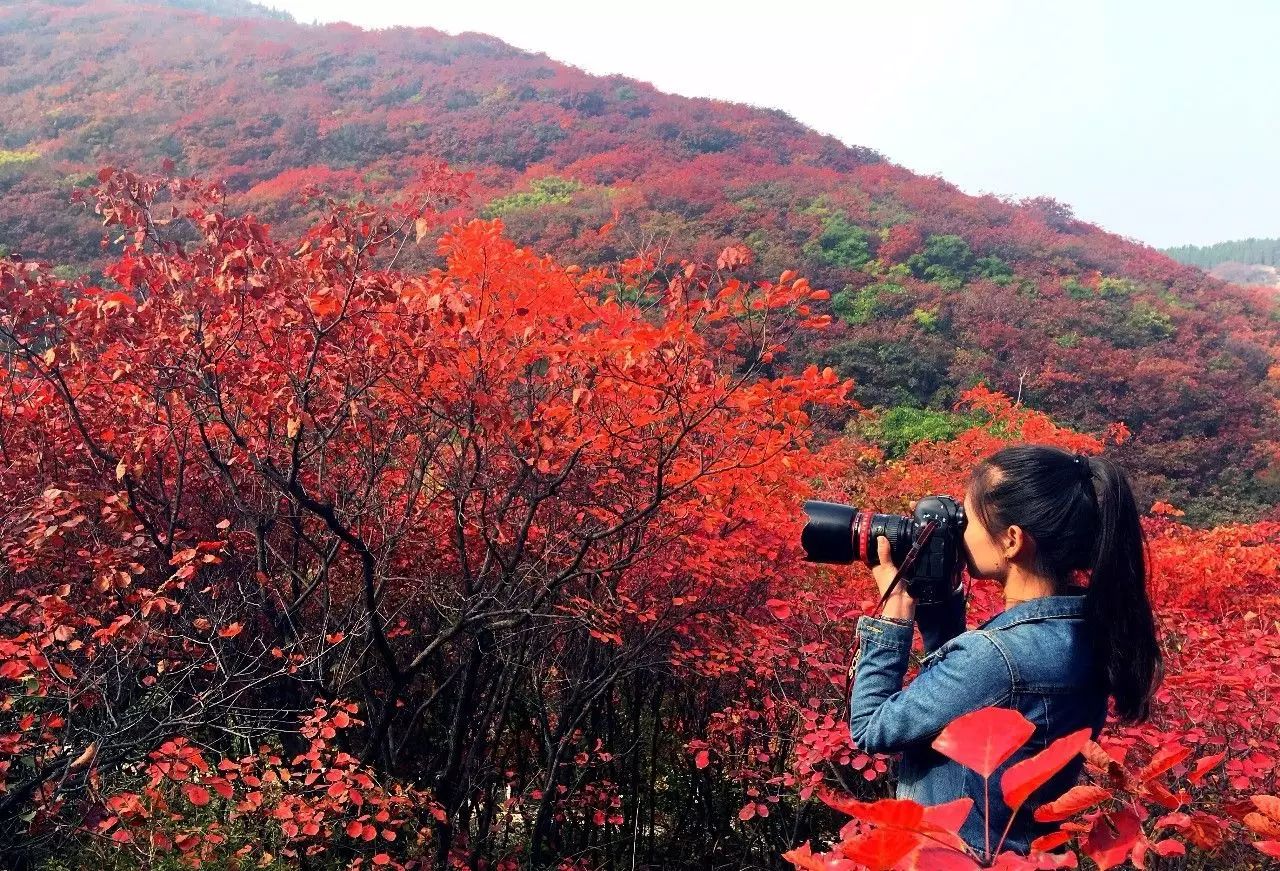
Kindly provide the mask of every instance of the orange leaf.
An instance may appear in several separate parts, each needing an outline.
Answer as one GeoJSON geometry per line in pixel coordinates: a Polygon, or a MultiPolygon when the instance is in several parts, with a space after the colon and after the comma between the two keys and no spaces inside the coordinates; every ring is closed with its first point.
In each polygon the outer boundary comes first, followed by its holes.
{"type": "Polygon", "coordinates": [[[1061,797],[1037,808],[1034,813],[1035,820],[1043,822],[1061,820],[1074,815],[1111,797],[1111,791],[1094,785],[1083,784],[1071,788],[1061,797]]]}

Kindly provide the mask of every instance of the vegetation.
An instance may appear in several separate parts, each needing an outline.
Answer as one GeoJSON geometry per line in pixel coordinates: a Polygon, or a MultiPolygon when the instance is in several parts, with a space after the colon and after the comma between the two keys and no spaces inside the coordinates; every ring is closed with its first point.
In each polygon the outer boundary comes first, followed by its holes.
{"type": "Polygon", "coordinates": [[[1223,242],[1207,246],[1185,245],[1163,249],[1163,253],[1182,263],[1208,269],[1226,262],[1231,262],[1254,265],[1280,266],[1280,239],[1272,238],[1252,238],[1223,242]]]}

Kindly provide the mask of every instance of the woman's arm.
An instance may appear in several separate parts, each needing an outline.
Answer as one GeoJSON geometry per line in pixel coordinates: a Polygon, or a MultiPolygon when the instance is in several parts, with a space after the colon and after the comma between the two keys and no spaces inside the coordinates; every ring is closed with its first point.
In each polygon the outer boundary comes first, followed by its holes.
{"type": "Polygon", "coordinates": [[[968,712],[1007,701],[1011,694],[1012,672],[1005,657],[983,631],[973,631],[956,636],[946,650],[904,689],[903,685],[915,626],[862,616],[858,622],[859,652],[850,707],[850,727],[852,740],[865,752],[892,752],[933,739],[950,721],[968,712]]]}

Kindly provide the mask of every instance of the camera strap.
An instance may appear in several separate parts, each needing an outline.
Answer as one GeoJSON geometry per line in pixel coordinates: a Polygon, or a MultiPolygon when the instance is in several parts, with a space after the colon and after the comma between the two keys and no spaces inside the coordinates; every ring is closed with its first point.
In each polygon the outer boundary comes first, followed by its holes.
{"type": "Polygon", "coordinates": [[[880,613],[900,582],[905,578],[914,567],[923,549],[939,525],[937,519],[928,521],[922,529],[920,535],[909,551],[888,587],[882,596],[875,610],[876,616],[880,613]]]}
{"type": "MultiPolygon", "coordinates": [[[[897,587],[913,568],[924,548],[938,527],[940,522],[935,519],[928,521],[896,572],[894,577],[885,591],[871,616],[878,617],[889,599],[897,587]]],[[[860,643],[855,650],[847,670],[847,676],[844,710],[847,717],[851,708],[851,704],[854,678],[861,648],[860,643]]]]}

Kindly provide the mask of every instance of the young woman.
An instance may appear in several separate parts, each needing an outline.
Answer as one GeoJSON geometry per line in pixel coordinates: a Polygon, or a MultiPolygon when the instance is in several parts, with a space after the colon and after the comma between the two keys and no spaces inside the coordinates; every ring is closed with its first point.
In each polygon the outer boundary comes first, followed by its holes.
{"type": "MultiPolygon", "coordinates": [[[[969,576],[996,581],[1003,590],[1006,609],[977,629],[965,631],[965,603],[961,592],[945,603],[917,607],[902,585],[886,603],[882,620],[862,617],[857,624],[860,648],[849,718],[853,740],[866,752],[902,752],[897,796],[932,805],[968,796],[976,801],[959,834],[980,856],[995,849],[1010,816],[997,786],[1004,770],[1062,736],[1088,725],[1096,739],[1106,718],[1108,697],[1114,698],[1117,718],[1130,723],[1146,720],[1163,672],[1147,587],[1145,544],[1138,511],[1125,473],[1112,463],[1048,446],[1022,445],[1002,449],[974,467],[964,500],[967,522],[963,538],[969,576]],[[1017,709],[1037,726],[1032,739],[992,775],[989,832],[984,825],[982,777],[932,750],[931,741],[954,718],[988,705],[1017,709]],[[918,624],[926,652],[917,677],[903,689],[914,629],[918,624]],[[1079,572],[1087,578],[1087,588],[1072,584],[1079,572]]],[[[1084,761],[1079,757],[1025,802],[1013,822],[1002,849],[1026,853],[1032,840],[1056,827],[1033,821],[1033,809],[1067,791],[1079,778],[1084,761]]],[[[882,594],[896,574],[887,539],[880,538],[875,578],[882,594]]]]}

